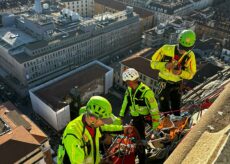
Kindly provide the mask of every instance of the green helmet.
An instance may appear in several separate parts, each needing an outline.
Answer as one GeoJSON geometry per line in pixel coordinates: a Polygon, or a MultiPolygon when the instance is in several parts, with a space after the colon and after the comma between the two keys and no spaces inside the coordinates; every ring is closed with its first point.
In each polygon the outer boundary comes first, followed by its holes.
{"type": "Polygon", "coordinates": [[[194,46],[196,39],[196,34],[191,30],[183,30],[179,35],[178,40],[181,47],[188,48],[192,48],[194,46]]]}
{"type": "Polygon", "coordinates": [[[86,106],[87,110],[87,112],[103,120],[103,122],[108,123],[106,124],[111,123],[113,122],[111,121],[113,121],[111,117],[112,111],[112,107],[109,101],[103,97],[99,96],[94,96],[92,97],[91,97],[86,106]]]}

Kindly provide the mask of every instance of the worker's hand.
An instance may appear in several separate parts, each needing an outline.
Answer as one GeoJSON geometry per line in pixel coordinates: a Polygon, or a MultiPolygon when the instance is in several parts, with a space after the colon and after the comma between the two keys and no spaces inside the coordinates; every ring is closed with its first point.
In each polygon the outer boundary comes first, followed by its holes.
{"type": "Polygon", "coordinates": [[[172,62],[168,62],[167,64],[166,62],[165,68],[169,70],[173,69],[174,65],[172,62]]]}
{"type": "Polygon", "coordinates": [[[124,126],[124,134],[127,135],[132,134],[134,131],[134,127],[129,125],[128,126],[124,126]]]}
{"type": "Polygon", "coordinates": [[[180,75],[182,71],[181,69],[177,70],[178,69],[174,69],[173,68],[172,73],[176,75],[180,75]]]}

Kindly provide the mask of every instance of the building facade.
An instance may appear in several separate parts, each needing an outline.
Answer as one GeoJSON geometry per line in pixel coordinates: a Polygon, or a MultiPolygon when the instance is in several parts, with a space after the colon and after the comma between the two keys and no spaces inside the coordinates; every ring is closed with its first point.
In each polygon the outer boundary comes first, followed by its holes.
{"type": "Polygon", "coordinates": [[[94,0],[61,0],[60,2],[64,4],[65,8],[67,8],[74,12],[76,12],[83,17],[93,17],[94,13],[94,0]]]}
{"type": "Polygon", "coordinates": [[[130,45],[140,40],[141,36],[140,23],[139,17],[133,12],[132,8],[127,8],[126,10],[113,14],[107,13],[94,17],[94,19],[86,20],[80,20],[76,13],[71,19],[65,15],[54,17],[55,23],[50,19],[45,16],[31,16],[24,14],[17,17],[7,24],[17,25],[17,28],[10,26],[0,28],[1,43],[0,52],[0,59],[1,67],[13,77],[17,79],[19,84],[32,88],[33,87],[51,79],[74,69],[78,66],[83,65],[88,62],[110,54],[130,45]]]}

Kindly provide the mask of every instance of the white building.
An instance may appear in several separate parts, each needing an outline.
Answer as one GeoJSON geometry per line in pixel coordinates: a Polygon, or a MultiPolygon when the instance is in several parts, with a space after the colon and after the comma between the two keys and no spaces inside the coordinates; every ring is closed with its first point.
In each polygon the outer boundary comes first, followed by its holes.
{"type": "Polygon", "coordinates": [[[132,8],[130,7],[123,11],[111,14],[112,13],[106,13],[96,16],[92,19],[79,19],[79,14],[71,12],[68,16],[64,13],[57,15],[39,15],[39,16],[26,13],[16,16],[12,16],[10,15],[4,16],[3,27],[0,27],[0,66],[11,76],[18,80],[17,85],[20,84],[27,89],[32,88],[72,70],[77,66],[80,66],[91,61],[104,57],[109,57],[114,53],[135,43],[140,41],[141,37],[140,20],[138,15],[134,13],[132,8]]]}
{"type": "Polygon", "coordinates": [[[33,108],[33,110],[37,113],[43,118],[54,128],[58,131],[62,130],[70,120],[70,102],[68,102],[70,97],[70,92],[72,92],[72,89],[77,89],[75,93],[80,95],[81,103],[84,104],[88,101],[90,97],[94,95],[98,95],[107,94],[109,89],[113,86],[113,69],[97,61],[95,61],[76,69],[68,73],[34,88],[29,91],[30,96],[33,108]]]}

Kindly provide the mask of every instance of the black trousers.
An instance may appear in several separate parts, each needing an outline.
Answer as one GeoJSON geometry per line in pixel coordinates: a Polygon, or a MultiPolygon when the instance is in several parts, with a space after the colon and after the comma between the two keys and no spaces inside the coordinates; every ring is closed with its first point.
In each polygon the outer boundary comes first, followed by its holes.
{"type": "MultiPolygon", "coordinates": [[[[141,140],[145,140],[145,121],[144,116],[139,116],[135,117],[132,117],[133,121],[133,123],[132,121],[133,125],[137,130],[140,136],[141,140]]],[[[139,160],[139,164],[145,164],[146,156],[145,151],[145,147],[142,145],[141,145],[137,147],[137,153],[139,160]]]]}
{"type": "Polygon", "coordinates": [[[181,82],[175,82],[177,83],[169,82],[168,82],[164,80],[160,79],[159,82],[165,82],[166,84],[164,90],[163,88],[160,94],[159,93],[159,97],[160,109],[159,107],[160,112],[167,112],[163,115],[166,115],[171,112],[175,115],[178,116],[180,116],[180,111],[181,99],[181,95],[180,88],[181,82]]]}

